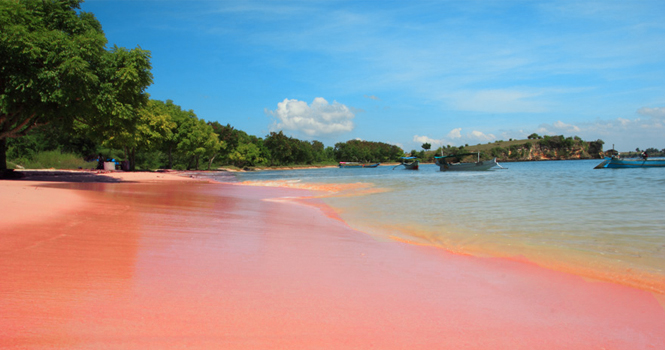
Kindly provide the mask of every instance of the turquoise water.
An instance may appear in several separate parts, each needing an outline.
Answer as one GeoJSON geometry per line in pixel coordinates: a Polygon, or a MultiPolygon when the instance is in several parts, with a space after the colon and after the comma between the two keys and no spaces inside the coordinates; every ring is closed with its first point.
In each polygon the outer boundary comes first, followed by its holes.
{"type": "Polygon", "coordinates": [[[333,183],[334,192],[325,192],[323,200],[337,211],[348,224],[379,239],[395,238],[416,243],[434,245],[457,253],[526,259],[543,266],[580,274],[585,276],[627,284],[662,293],[665,283],[665,169],[593,169],[599,160],[502,163],[505,168],[482,172],[440,172],[434,164],[421,165],[419,172],[384,166],[373,169],[346,169],[332,168],[251,172],[237,174],[238,180],[262,183],[330,189],[333,183]]]}

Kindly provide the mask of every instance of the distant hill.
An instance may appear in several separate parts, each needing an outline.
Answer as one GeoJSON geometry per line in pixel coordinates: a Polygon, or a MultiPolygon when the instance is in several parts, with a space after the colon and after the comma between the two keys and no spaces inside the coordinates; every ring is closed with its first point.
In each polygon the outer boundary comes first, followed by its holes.
{"type": "MultiPolygon", "coordinates": [[[[562,135],[556,136],[546,136],[520,140],[498,141],[470,146],[448,147],[443,149],[443,154],[445,155],[469,152],[481,152],[481,159],[488,159],[496,157],[498,161],[529,161],[552,160],[583,159],[600,159],[604,143],[602,140],[590,141],[585,141],[578,137],[566,137],[562,135]]],[[[441,149],[431,152],[427,155],[441,155],[441,149]]]]}

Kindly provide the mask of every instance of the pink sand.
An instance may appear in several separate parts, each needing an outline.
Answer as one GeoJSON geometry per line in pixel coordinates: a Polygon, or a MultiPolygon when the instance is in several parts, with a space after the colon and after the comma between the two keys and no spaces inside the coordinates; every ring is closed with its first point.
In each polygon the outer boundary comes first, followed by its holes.
{"type": "Polygon", "coordinates": [[[34,184],[0,181],[2,201],[23,191],[40,191],[40,196],[13,200],[11,218],[2,211],[0,225],[0,348],[5,349],[408,349],[665,349],[665,311],[651,293],[615,284],[588,281],[573,275],[547,270],[525,262],[454,255],[439,249],[396,242],[379,242],[328,215],[323,204],[313,199],[313,206],[265,199],[304,196],[308,191],[178,181],[147,183],[145,178],[139,183],[90,183],[20,189],[34,184]],[[61,198],[69,198],[67,206],[60,206],[61,198]]]}

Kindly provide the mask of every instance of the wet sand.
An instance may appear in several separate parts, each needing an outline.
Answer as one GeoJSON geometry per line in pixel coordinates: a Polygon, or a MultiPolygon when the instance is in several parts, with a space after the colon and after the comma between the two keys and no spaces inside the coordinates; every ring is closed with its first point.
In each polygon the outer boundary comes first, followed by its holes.
{"type": "Polygon", "coordinates": [[[0,181],[0,349],[493,349],[665,349],[665,311],[654,294],[620,285],[586,280],[579,277],[544,269],[524,261],[454,255],[437,248],[378,240],[348,227],[318,200],[290,200],[312,194],[307,190],[215,184],[178,178],[170,174],[111,174],[111,178],[133,182],[60,182],[0,181]]]}

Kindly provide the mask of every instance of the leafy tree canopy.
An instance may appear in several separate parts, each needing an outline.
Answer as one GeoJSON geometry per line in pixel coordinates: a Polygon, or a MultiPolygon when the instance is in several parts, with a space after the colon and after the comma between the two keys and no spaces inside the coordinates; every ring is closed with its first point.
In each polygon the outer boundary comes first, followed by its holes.
{"type": "Polygon", "coordinates": [[[69,129],[76,124],[89,126],[88,130],[100,138],[104,138],[109,127],[122,127],[126,129],[134,125],[136,110],[146,103],[147,97],[144,91],[152,81],[148,52],[141,49],[128,50],[116,47],[106,51],[107,41],[99,23],[92,14],[80,11],[81,0],[55,0],[25,1],[0,1],[0,169],[6,169],[5,152],[7,138],[20,137],[36,126],[51,123],[58,123],[69,129]]]}

